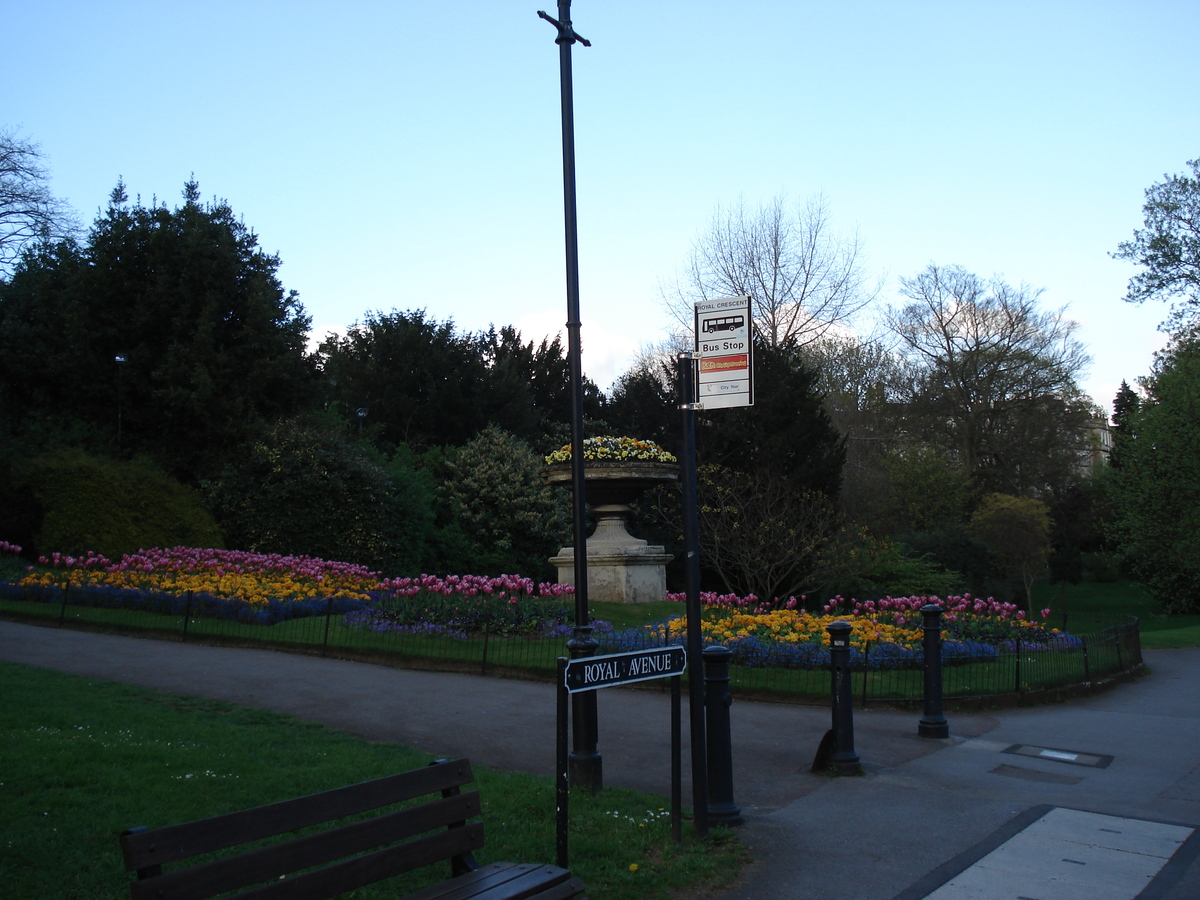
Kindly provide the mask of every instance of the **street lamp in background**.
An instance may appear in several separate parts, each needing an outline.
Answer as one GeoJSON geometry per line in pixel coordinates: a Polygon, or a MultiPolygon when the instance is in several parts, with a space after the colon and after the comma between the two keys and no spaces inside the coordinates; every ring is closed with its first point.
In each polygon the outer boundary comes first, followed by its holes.
{"type": "Polygon", "coordinates": [[[363,423],[370,409],[366,407],[361,407],[356,409],[356,414],[358,422],[358,429],[360,437],[361,437],[363,427],[363,423]]]}
{"type": "Polygon", "coordinates": [[[117,448],[119,454],[122,448],[122,422],[123,400],[123,371],[127,358],[125,354],[121,353],[114,356],[114,361],[117,366],[118,381],[117,390],[117,448]]]}

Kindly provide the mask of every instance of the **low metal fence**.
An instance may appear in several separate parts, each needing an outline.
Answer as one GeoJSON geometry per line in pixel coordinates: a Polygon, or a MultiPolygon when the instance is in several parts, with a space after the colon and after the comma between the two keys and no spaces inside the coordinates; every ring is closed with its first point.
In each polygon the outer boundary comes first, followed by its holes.
{"type": "MultiPolygon", "coordinates": [[[[967,652],[947,641],[942,652],[943,698],[948,701],[966,701],[1005,696],[1018,699],[1039,692],[1090,686],[1121,674],[1135,671],[1143,665],[1138,620],[1132,616],[1113,617],[1111,624],[1085,634],[1058,634],[1035,640],[1015,639],[996,646],[973,645],[967,652]]],[[[924,658],[920,650],[898,657],[892,645],[869,645],[851,653],[850,668],[855,702],[864,706],[881,703],[920,703],[924,688],[924,658]]],[[[769,697],[796,693],[829,695],[828,665],[810,669],[786,668],[764,658],[753,667],[731,666],[733,685],[742,692],[769,697]]]]}
{"type": "MultiPolygon", "coordinates": [[[[224,603],[219,609],[207,608],[196,595],[147,594],[136,610],[103,591],[22,586],[0,582],[0,616],[43,624],[136,634],[165,639],[276,649],[400,666],[547,680],[554,678],[556,659],[566,654],[569,626],[538,636],[508,634],[485,625],[467,633],[431,625],[395,627],[370,616],[360,617],[329,600],[322,609],[312,606],[271,623],[269,613],[257,607],[224,603]]],[[[1060,634],[1037,640],[1014,640],[1000,646],[971,645],[967,652],[949,641],[943,648],[943,697],[949,701],[1025,694],[1099,682],[1143,665],[1137,618],[1128,615],[1087,634],[1060,634]]],[[[829,698],[828,652],[819,648],[800,656],[757,645],[751,648],[733,646],[729,685],[735,693],[767,699],[829,698]]],[[[919,652],[896,653],[894,645],[869,645],[852,653],[851,666],[855,700],[865,706],[874,703],[920,702],[923,690],[923,660],[919,652]]],[[[601,653],[632,648],[608,644],[601,634],[601,653]]],[[[643,646],[662,644],[647,638],[643,646]]]]}

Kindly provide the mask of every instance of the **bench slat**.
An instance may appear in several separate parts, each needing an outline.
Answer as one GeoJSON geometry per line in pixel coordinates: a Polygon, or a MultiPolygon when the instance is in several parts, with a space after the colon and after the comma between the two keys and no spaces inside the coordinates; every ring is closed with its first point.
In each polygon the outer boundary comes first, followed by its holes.
{"type": "MultiPolygon", "coordinates": [[[[177,900],[199,900],[322,865],[478,816],[482,810],[478,791],[471,791],[322,832],[171,872],[139,883],[154,886],[147,896],[173,898],[177,900]]],[[[450,842],[447,856],[473,852],[482,846],[482,840],[464,828],[453,828],[444,839],[450,842]]]]}
{"type": "MultiPolygon", "coordinates": [[[[324,900],[417,868],[445,860],[463,844],[464,840],[474,848],[483,847],[483,827],[481,823],[471,823],[461,828],[451,829],[321,868],[276,881],[230,896],[225,900],[273,900],[286,897],[290,900],[324,900]]],[[[131,885],[133,900],[178,900],[191,894],[162,892],[155,878],[135,882],[131,885]]]]}
{"type": "Polygon", "coordinates": [[[530,897],[539,900],[566,900],[583,892],[584,885],[568,871],[557,867],[497,862],[471,873],[425,889],[408,896],[403,900],[471,900],[485,896],[487,900],[523,900],[530,897]]]}
{"type": "Polygon", "coordinates": [[[132,871],[171,862],[269,837],[429,794],[458,787],[474,780],[469,760],[459,759],[350,786],[193,822],[120,836],[126,870],[132,871]]]}

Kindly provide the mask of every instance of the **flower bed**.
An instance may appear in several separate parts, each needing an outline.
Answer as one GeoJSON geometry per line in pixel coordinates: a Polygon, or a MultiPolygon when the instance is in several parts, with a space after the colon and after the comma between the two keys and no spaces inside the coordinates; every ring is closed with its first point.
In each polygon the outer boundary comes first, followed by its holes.
{"type": "Polygon", "coordinates": [[[573,586],[533,581],[519,576],[450,576],[446,578],[423,575],[416,578],[382,580],[370,591],[371,607],[344,618],[342,624],[349,628],[384,633],[436,634],[465,638],[471,633],[486,632],[492,634],[554,636],[573,619],[573,611],[564,598],[573,596],[573,586]]]}
{"type": "Polygon", "coordinates": [[[38,561],[52,571],[30,572],[14,585],[3,586],[3,596],[60,604],[69,590],[72,606],[142,611],[270,625],[291,619],[331,614],[340,616],[343,627],[361,631],[467,636],[471,633],[542,635],[563,627],[573,616],[563,598],[573,594],[573,586],[534,582],[521,576],[458,576],[385,579],[366,567],[306,557],[178,547],[138,551],[115,562],[93,552],[75,557],[55,553],[38,561]]]}
{"type": "MultiPolygon", "coordinates": [[[[1028,620],[1015,605],[965,596],[885,598],[879,601],[847,602],[839,597],[824,606],[821,615],[804,610],[805,597],[765,602],[753,595],[704,593],[700,596],[704,610],[701,621],[703,644],[722,644],[732,652],[731,664],[757,668],[814,669],[830,665],[828,625],[841,620],[851,625],[850,658],[852,668],[887,669],[918,667],[923,661],[923,635],[921,607],[932,603],[943,608],[942,653],[945,665],[993,661],[1005,650],[1073,649],[1080,645],[1077,638],[1028,620]]],[[[686,643],[687,618],[678,615],[660,623],[629,629],[603,639],[601,652],[619,652],[641,647],[686,643]]],[[[685,595],[671,594],[668,599],[682,601],[685,595]]],[[[1043,621],[1051,611],[1042,610],[1043,621]]]]}
{"type": "MultiPolygon", "coordinates": [[[[314,559],[175,548],[140,552],[114,563],[95,554],[43,559],[53,572],[29,572],[15,584],[0,582],[4,615],[124,631],[180,634],[200,640],[312,652],[345,658],[452,670],[550,678],[573,630],[572,588],[513,576],[386,579],[364,568],[314,559]]],[[[733,651],[731,685],[741,693],[783,698],[828,696],[828,624],[841,619],[852,624],[850,659],[860,700],[912,702],[922,693],[922,606],[932,601],[943,607],[944,697],[975,698],[1092,683],[1141,665],[1137,623],[1131,616],[1088,635],[1068,635],[1027,618],[1011,605],[967,597],[910,597],[861,602],[834,601],[819,611],[805,611],[805,597],[770,601],[726,594],[703,594],[702,642],[723,644],[733,651]]],[[[673,615],[668,620],[615,633],[608,623],[592,620],[602,654],[686,641],[685,618],[673,615]]],[[[4,543],[0,555],[19,553],[19,548],[4,543]]],[[[6,557],[11,578],[19,572],[6,557]]]]}

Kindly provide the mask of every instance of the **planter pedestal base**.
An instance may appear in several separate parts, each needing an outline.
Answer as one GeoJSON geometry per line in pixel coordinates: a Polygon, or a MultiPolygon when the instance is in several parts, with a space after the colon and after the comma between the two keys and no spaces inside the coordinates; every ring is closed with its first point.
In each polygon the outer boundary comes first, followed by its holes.
{"type": "MultiPolygon", "coordinates": [[[[626,552],[608,553],[594,549],[589,540],[588,553],[588,597],[594,601],[631,603],[656,602],[664,599],[666,591],[666,566],[673,556],[663,552],[664,547],[643,545],[639,548],[629,548],[626,552]]],[[[565,547],[550,562],[557,567],[559,584],[574,584],[574,552],[572,547],[565,547]]]]}
{"type": "MultiPolygon", "coordinates": [[[[627,462],[591,462],[585,470],[586,495],[597,523],[594,532],[586,541],[588,582],[587,592],[590,599],[603,602],[639,603],[663,601],[666,591],[666,565],[674,558],[662,547],[631,536],[625,528],[631,512],[630,503],[648,488],[677,480],[678,466],[671,464],[632,461],[627,462]]],[[[575,584],[574,547],[565,547],[549,561],[557,567],[559,584],[575,584]]],[[[571,473],[565,463],[545,469],[544,477],[548,483],[571,487],[571,473]]]]}

